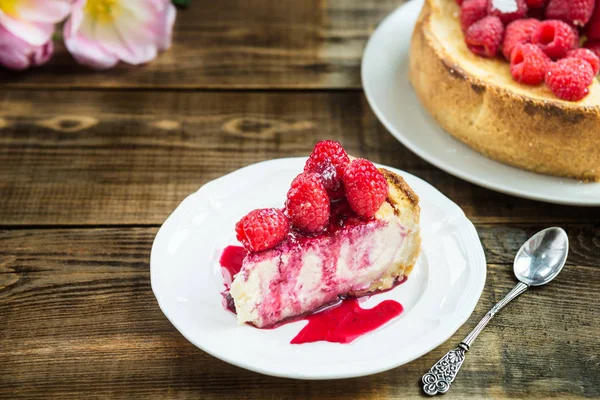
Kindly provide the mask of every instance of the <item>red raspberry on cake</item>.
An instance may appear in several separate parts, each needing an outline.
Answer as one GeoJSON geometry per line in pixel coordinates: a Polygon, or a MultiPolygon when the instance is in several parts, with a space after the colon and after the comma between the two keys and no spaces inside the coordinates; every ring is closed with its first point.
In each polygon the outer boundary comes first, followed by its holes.
{"type": "Polygon", "coordinates": [[[456,3],[460,6],[461,4],[462,6],[463,0],[456,0],[456,3]]]}
{"type": "Polygon", "coordinates": [[[574,41],[573,48],[579,48],[580,46],[580,37],[578,28],[572,25],[569,25],[573,33],[574,41]]]}
{"type": "Polygon", "coordinates": [[[289,232],[289,222],[286,216],[279,210],[271,208],[269,209],[259,209],[251,211],[238,222],[235,227],[237,239],[241,242],[246,249],[252,252],[256,252],[266,250],[274,247],[280,243],[289,232]]]}
{"type": "Polygon", "coordinates": [[[317,143],[314,148],[307,161],[304,168],[304,172],[313,172],[319,174],[328,193],[333,201],[343,198],[344,194],[342,178],[343,172],[346,167],[349,163],[349,157],[339,142],[330,140],[326,140],[317,143]]]}
{"type": "Polygon", "coordinates": [[[516,20],[507,25],[502,45],[502,51],[505,58],[510,61],[513,49],[519,44],[530,43],[533,32],[539,25],[541,21],[531,18],[529,19],[516,20]]]}
{"type": "Polygon", "coordinates": [[[365,159],[355,159],[350,164],[345,171],[343,179],[346,190],[346,196],[351,208],[360,216],[367,218],[373,217],[379,209],[387,197],[389,189],[387,181],[382,173],[377,169],[373,163],[365,159]]]}
{"type": "Polygon", "coordinates": [[[600,6],[595,7],[592,15],[586,26],[584,31],[586,36],[589,40],[595,40],[600,39],[600,6]]]}
{"type": "Polygon", "coordinates": [[[555,20],[547,20],[541,22],[533,32],[531,39],[531,43],[538,45],[549,57],[555,60],[565,57],[568,52],[575,47],[576,37],[572,27],[563,21],[555,20]]]}
{"type": "Polygon", "coordinates": [[[545,53],[537,46],[532,44],[527,43],[517,45],[512,52],[510,70],[513,77],[517,82],[530,85],[537,85],[543,83],[548,66],[551,61],[545,53]]]}
{"type": "Polygon", "coordinates": [[[520,19],[525,18],[528,8],[525,0],[490,0],[488,4],[488,15],[499,17],[503,24],[507,24],[513,21],[520,19]]]}
{"type": "Polygon", "coordinates": [[[286,209],[291,222],[294,227],[306,233],[315,233],[320,232],[325,229],[330,217],[330,199],[319,175],[315,173],[305,172],[297,176],[293,181],[287,194],[286,209]]]}
{"type": "Polygon", "coordinates": [[[474,53],[481,56],[490,58],[495,56],[497,53],[503,38],[504,28],[502,23],[498,17],[488,16],[478,21],[469,27],[465,35],[465,41],[469,49],[474,53]]]}
{"type": "Polygon", "coordinates": [[[596,54],[592,51],[588,49],[584,48],[578,48],[580,49],[571,50],[567,55],[567,57],[575,58],[579,58],[589,63],[592,68],[594,75],[597,75],[600,70],[600,60],[596,54]]]}
{"type": "Polygon", "coordinates": [[[556,19],[561,20],[573,25],[582,27],[585,26],[592,16],[595,4],[595,0],[550,0],[546,9],[546,18],[551,19],[556,19]]]}
{"type": "Polygon", "coordinates": [[[488,0],[464,0],[461,6],[460,19],[462,31],[466,32],[468,28],[476,22],[487,16],[488,10],[488,0]]]}
{"type": "Polygon", "coordinates": [[[561,99],[571,101],[578,101],[585,97],[589,92],[589,86],[594,78],[593,70],[589,63],[579,58],[564,58],[552,64],[549,68],[545,79],[546,84],[555,95],[561,99]]]}

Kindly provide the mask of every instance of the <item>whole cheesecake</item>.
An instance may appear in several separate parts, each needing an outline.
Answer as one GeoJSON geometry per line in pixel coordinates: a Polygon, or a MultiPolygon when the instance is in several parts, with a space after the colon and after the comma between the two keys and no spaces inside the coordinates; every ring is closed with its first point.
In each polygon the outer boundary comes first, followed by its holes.
{"type": "Polygon", "coordinates": [[[413,33],[410,51],[409,78],[422,104],[442,128],[458,139],[484,155],[507,164],[541,173],[574,178],[587,181],[600,181],[600,87],[596,79],[590,87],[590,94],[576,103],[557,99],[545,85],[527,86],[515,82],[511,76],[508,63],[499,58],[489,59],[478,57],[467,48],[459,21],[459,7],[454,0],[426,0],[413,33]]]}
{"type": "Polygon", "coordinates": [[[384,169],[379,169],[389,184],[387,197],[372,220],[357,217],[344,200],[333,204],[329,225],[325,232],[316,236],[290,234],[274,248],[264,251],[248,254],[243,261],[242,267],[231,285],[230,294],[234,301],[238,323],[250,323],[259,328],[272,326],[288,318],[312,312],[337,301],[341,296],[358,296],[391,288],[410,273],[419,254],[421,245],[419,221],[420,215],[418,197],[400,176],[384,169]]]}

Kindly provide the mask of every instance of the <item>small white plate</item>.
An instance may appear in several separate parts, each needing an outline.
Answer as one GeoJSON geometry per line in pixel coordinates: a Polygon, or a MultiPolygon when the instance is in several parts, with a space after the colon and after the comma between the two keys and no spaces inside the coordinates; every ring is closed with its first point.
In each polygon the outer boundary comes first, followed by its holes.
{"type": "Polygon", "coordinates": [[[573,179],[553,177],[534,173],[509,166],[485,157],[452,137],[440,128],[421,105],[408,80],[408,66],[410,39],[418,15],[423,4],[423,0],[413,0],[402,6],[387,17],[374,32],[367,45],[363,56],[362,67],[362,81],[367,99],[377,117],[396,138],[412,151],[434,165],[456,176],[486,188],[526,198],[556,203],[573,205],[600,206],[600,183],[584,183],[573,179]]]}
{"type": "Polygon", "coordinates": [[[407,173],[386,167],[402,176],[420,197],[423,252],[407,282],[389,292],[374,296],[361,305],[369,308],[388,298],[398,301],[404,306],[404,312],[390,323],[348,344],[320,342],[291,346],[290,341],[307,322],[299,321],[271,330],[260,330],[247,325],[238,325],[234,315],[223,308],[220,293],[224,288],[218,260],[226,245],[237,244],[233,226],[243,215],[255,208],[282,207],[291,181],[303,168],[306,158],[290,158],[268,161],[248,166],[207,184],[184,200],[165,222],[157,234],[151,253],[151,285],[161,309],[171,322],[189,341],[213,356],[240,367],[269,375],[301,379],[332,379],[362,376],[387,370],[414,360],[447,340],[470,316],[483,290],[486,274],[486,263],[482,247],[474,227],[458,206],[426,182],[407,173]]]}

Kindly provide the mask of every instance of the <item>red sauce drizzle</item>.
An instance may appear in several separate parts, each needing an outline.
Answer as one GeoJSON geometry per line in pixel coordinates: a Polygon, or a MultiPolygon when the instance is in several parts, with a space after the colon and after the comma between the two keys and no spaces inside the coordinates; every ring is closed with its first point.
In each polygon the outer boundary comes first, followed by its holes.
{"type": "MultiPolygon", "coordinates": [[[[350,297],[342,300],[335,305],[312,314],[293,318],[276,325],[280,326],[285,323],[307,320],[308,324],[292,339],[291,344],[298,344],[322,341],[341,343],[350,343],[359,337],[380,327],[402,313],[403,309],[401,304],[393,300],[386,300],[371,309],[364,309],[360,307],[358,298],[350,297]]],[[[220,259],[224,281],[227,289],[223,294],[225,307],[235,313],[235,308],[233,300],[228,292],[232,279],[241,269],[243,260],[248,252],[241,246],[228,246],[224,251],[220,259]]],[[[403,277],[394,287],[405,282],[407,278],[403,277]]]]}
{"type": "Polygon", "coordinates": [[[220,263],[223,277],[226,288],[229,289],[231,285],[233,278],[241,269],[243,260],[248,253],[243,247],[239,246],[227,246],[224,250],[221,256],[219,263],[220,263]]]}
{"type": "Polygon", "coordinates": [[[308,324],[292,339],[291,344],[299,344],[320,341],[324,341],[340,343],[349,343],[361,336],[378,328],[402,313],[403,309],[401,304],[393,300],[386,300],[371,309],[365,309],[361,308],[357,298],[346,298],[338,305],[307,316],[308,324]]]}

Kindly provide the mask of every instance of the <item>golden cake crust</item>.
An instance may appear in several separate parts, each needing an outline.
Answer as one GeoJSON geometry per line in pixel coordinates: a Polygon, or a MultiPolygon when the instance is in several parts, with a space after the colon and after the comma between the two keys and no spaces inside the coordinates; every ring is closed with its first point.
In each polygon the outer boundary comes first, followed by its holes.
{"type": "Polygon", "coordinates": [[[595,80],[590,88],[590,95],[578,102],[568,102],[556,98],[544,84],[536,87],[517,84],[511,77],[508,63],[500,59],[485,59],[472,54],[465,45],[458,18],[459,9],[454,0],[426,0],[414,30],[410,49],[409,78],[421,102],[440,126],[455,137],[471,147],[489,157],[514,166],[542,173],[575,178],[588,181],[600,181],[600,87],[595,80]]]}

